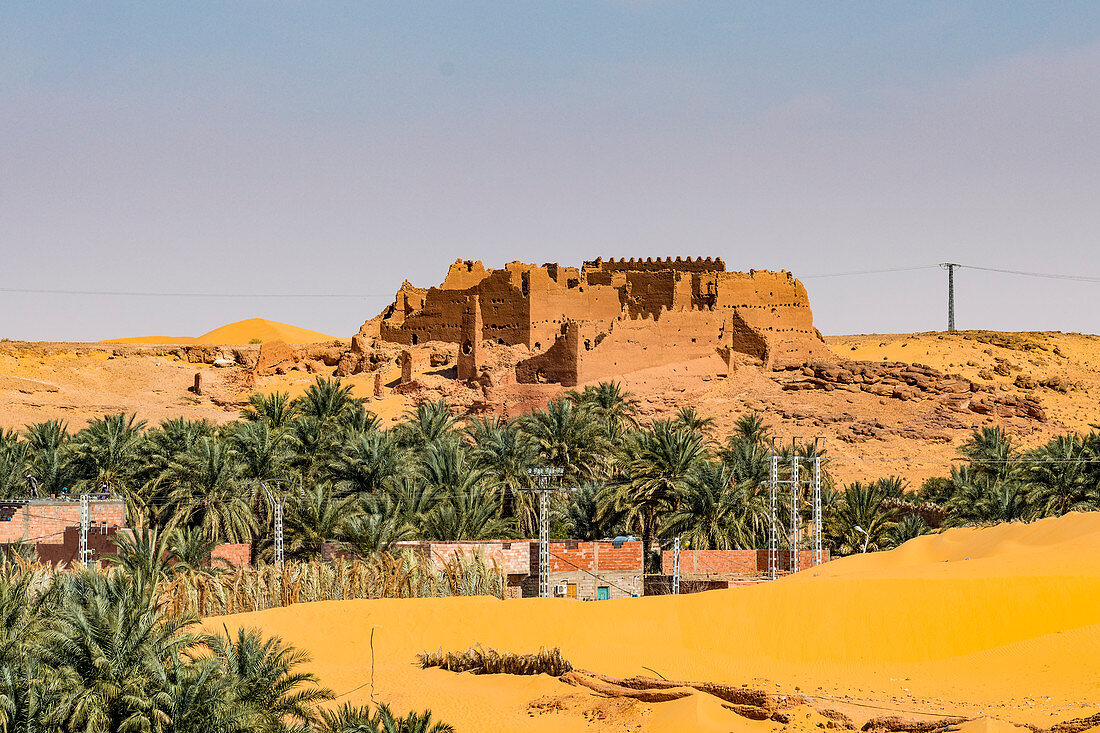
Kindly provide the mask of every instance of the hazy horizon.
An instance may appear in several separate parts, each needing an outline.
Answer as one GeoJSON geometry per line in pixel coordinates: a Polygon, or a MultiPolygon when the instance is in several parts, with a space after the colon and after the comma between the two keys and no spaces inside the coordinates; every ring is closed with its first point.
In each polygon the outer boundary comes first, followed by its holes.
{"type": "MultiPolygon", "coordinates": [[[[601,257],[721,256],[730,270],[786,269],[805,279],[818,328],[825,334],[930,331],[946,324],[946,274],[939,268],[814,280],[816,274],[936,265],[944,261],[1005,269],[1100,277],[1100,266],[1089,262],[1100,230],[1100,140],[1100,5],[1093,3],[771,3],[618,1],[583,3],[364,4],[355,2],[5,3],[0,9],[0,183],[0,337],[36,340],[90,340],[141,335],[197,335],[243,318],[260,317],[347,337],[387,303],[405,278],[422,287],[439,283],[455,258],[571,264],[601,257]],[[8,289],[97,291],[363,294],[354,300],[84,296],[4,292],[8,289]]],[[[963,270],[956,273],[958,329],[1100,331],[1095,307],[1100,284],[963,270]]]]}

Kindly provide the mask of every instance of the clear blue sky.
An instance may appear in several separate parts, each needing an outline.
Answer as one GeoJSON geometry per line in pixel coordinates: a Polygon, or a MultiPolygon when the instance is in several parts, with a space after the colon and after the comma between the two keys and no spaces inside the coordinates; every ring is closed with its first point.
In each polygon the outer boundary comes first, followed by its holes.
{"type": "MultiPolygon", "coordinates": [[[[956,262],[1024,270],[1100,275],[1100,3],[774,2],[263,2],[3,2],[0,12],[0,287],[92,290],[362,293],[361,300],[131,298],[0,293],[0,337],[85,340],[139,334],[198,334],[229,321],[259,315],[345,336],[380,309],[402,281],[437,284],[455,257],[578,264],[587,257],[720,255],[731,269],[789,269],[800,275],[956,262]]],[[[874,276],[806,280],[818,325],[826,333],[927,330],[943,327],[945,276],[937,269],[874,276]]],[[[1099,284],[1047,281],[963,270],[958,276],[959,327],[1100,331],[1099,284]]]]}

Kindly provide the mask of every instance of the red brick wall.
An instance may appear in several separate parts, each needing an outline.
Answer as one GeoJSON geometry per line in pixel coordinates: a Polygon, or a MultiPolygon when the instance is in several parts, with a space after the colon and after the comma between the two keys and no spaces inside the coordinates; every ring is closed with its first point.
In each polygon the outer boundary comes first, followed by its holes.
{"type": "MultiPolygon", "coordinates": [[[[767,571],[769,566],[768,550],[682,550],[680,554],[680,575],[699,574],[750,574],[767,571]]],[[[667,575],[673,573],[673,552],[666,549],[662,554],[662,571],[667,575]]],[[[799,551],[799,562],[801,570],[813,566],[814,556],[813,551],[799,551]]],[[[791,564],[791,552],[783,550],[779,552],[779,566],[781,571],[789,571],[791,564]]],[[[829,552],[825,551],[822,556],[825,562],[830,560],[829,552]]]]}
{"type": "Polygon", "coordinates": [[[232,567],[236,568],[249,566],[251,558],[251,546],[246,543],[242,544],[222,544],[215,547],[211,553],[211,565],[219,565],[224,566],[224,563],[216,562],[219,558],[225,560],[232,567]]]}
{"type": "MultiPolygon", "coordinates": [[[[34,500],[16,508],[7,521],[0,522],[0,543],[27,541],[61,544],[65,529],[80,526],[80,501],[60,501],[34,500]]],[[[125,503],[117,500],[90,501],[89,513],[92,532],[98,528],[125,527],[125,503]]]]}

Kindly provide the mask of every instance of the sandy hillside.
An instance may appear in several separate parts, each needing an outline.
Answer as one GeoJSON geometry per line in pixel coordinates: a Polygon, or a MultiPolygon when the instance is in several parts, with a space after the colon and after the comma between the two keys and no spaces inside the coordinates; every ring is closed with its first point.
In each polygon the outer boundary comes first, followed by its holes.
{"type": "Polygon", "coordinates": [[[715,697],[699,692],[675,702],[647,703],[600,696],[550,677],[478,676],[417,668],[413,663],[417,651],[462,649],[477,643],[519,653],[557,645],[576,668],[619,677],[637,675],[742,686],[809,698],[790,712],[791,728],[816,728],[823,722],[817,710],[830,707],[849,715],[858,726],[871,717],[892,714],[929,719],[949,715],[981,718],[963,727],[973,733],[1012,730],[1012,723],[1045,727],[1100,710],[1100,671],[1092,662],[1100,651],[1100,513],[983,529],[957,529],[911,541],[897,550],[839,560],[779,581],[724,591],[590,603],[560,599],[497,600],[481,598],[356,601],[316,603],[210,620],[210,626],[256,625],[312,652],[312,669],[344,699],[365,705],[373,697],[402,709],[429,708],[462,731],[725,730],[763,731],[783,727],[774,721],[752,722],[729,711],[715,697]],[[374,629],[375,666],[372,689],[370,633],[374,629]]]}
{"type": "Polygon", "coordinates": [[[280,340],[289,343],[313,343],[333,341],[335,337],[291,325],[259,318],[253,318],[225,325],[197,337],[152,336],[111,339],[104,343],[165,344],[188,344],[233,345],[280,340]]]}
{"type": "MultiPolygon", "coordinates": [[[[619,382],[639,399],[641,420],[673,416],[681,406],[690,406],[716,420],[714,435],[721,438],[745,412],[759,412],[780,436],[824,437],[834,477],[843,482],[898,473],[916,486],[927,476],[948,474],[958,448],[976,426],[1003,425],[1023,447],[1034,446],[1068,430],[1088,430],[1100,417],[1100,337],[1080,334],[961,332],[918,334],[839,336],[827,339],[841,366],[887,364],[896,372],[908,364],[922,364],[941,374],[938,381],[969,380],[984,390],[981,400],[1024,403],[1042,410],[1042,418],[981,412],[954,405],[960,395],[899,387],[896,394],[867,392],[852,384],[824,384],[828,389],[790,389],[819,379],[798,372],[766,372],[743,366],[727,376],[725,365],[715,356],[623,374],[619,382]]],[[[66,418],[74,428],[105,412],[129,411],[153,423],[169,416],[204,417],[220,423],[234,418],[253,389],[301,394],[316,377],[332,375],[343,347],[320,343],[296,347],[303,357],[284,373],[255,374],[251,369],[259,350],[258,346],[118,344],[45,344],[0,342],[0,425],[15,427],[50,418],[66,418]],[[204,395],[191,394],[195,373],[203,374],[204,395]]],[[[523,347],[484,346],[494,381],[489,389],[455,381],[456,350],[453,344],[429,343],[412,348],[416,355],[415,386],[399,389],[398,345],[386,345],[374,370],[345,378],[385,421],[393,421],[421,400],[446,399],[460,415],[516,415],[539,407],[564,391],[555,384],[516,385],[513,364],[528,353],[523,347]],[[375,374],[380,375],[381,396],[375,397],[375,374]]],[[[219,329],[226,341],[247,341],[265,336],[262,322],[219,329]]]]}

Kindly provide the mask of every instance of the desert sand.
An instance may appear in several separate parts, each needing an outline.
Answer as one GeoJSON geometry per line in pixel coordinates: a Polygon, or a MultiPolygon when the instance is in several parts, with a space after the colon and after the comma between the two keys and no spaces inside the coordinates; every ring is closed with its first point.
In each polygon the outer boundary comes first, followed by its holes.
{"type": "Polygon", "coordinates": [[[564,599],[501,600],[482,598],[353,601],[316,603],[207,620],[209,628],[255,626],[312,652],[312,670],[344,699],[363,705],[375,699],[402,709],[429,709],[462,731],[577,731],[600,730],[689,731],[765,731],[784,727],[776,722],[743,719],[703,692],[664,704],[606,698],[550,677],[479,676],[415,667],[415,653],[429,649],[457,650],[477,644],[518,653],[557,645],[576,668],[621,677],[633,675],[725,683],[809,698],[790,712],[789,728],[817,729],[825,724],[817,710],[831,707],[860,723],[888,713],[927,719],[954,715],[978,718],[961,726],[964,733],[1001,733],[1025,724],[1043,727],[1100,711],[1100,670],[1092,662],[1100,652],[1100,513],[978,529],[955,529],[911,541],[893,551],[845,558],[773,582],[723,591],[588,603],[564,599]]]}
{"type": "Polygon", "coordinates": [[[151,336],[110,339],[106,343],[231,345],[280,340],[289,343],[313,343],[333,341],[335,337],[295,326],[259,318],[252,318],[228,324],[196,337],[151,336]]]}
{"type": "MultiPolygon", "coordinates": [[[[618,381],[639,400],[640,420],[671,417],[685,404],[716,420],[714,436],[720,439],[744,412],[759,412],[779,435],[822,436],[831,461],[830,470],[837,481],[870,480],[893,473],[907,478],[915,488],[926,477],[947,474],[961,444],[975,427],[1002,425],[1022,447],[1032,447],[1070,430],[1087,430],[1100,419],[1100,337],[1085,334],[962,332],[827,337],[838,359],[919,363],[993,387],[997,395],[1031,397],[1047,412],[1045,422],[959,412],[945,416],[934,399],[899,400],[858,391],[786,391],[772,374],[744,367],[727,378],[718,355],[623,374],[618,381]]],[[[64,419],[76,430],[91,418],[112,412],[134,412],[152,424],[168,417],[205,418],[220,423],[234,419],[252,391],[301,393],[322,373],[303,370],[260,377],[240,363],[224,369],[191,360],[182,349],[202,349],[234,359],[234,351],[259,349],[246,343],[265,334],[262,320],[219,328],[225,341],[243,341],[247,345],[221,349],[214,345],[0,343],[0,426],[16,428],[41,420],[64,419]],[[196,372],[202,374],[204,395],[190,393],[196,372]]],[[[513,416],[539,407],[564,391],[559,385],[498,383],[489,397],[454,380],[454,345],[431,342],[418,346],[420,367],[414,378],[423,388],[402,394],[393,391],[401,372],[393,360],[378,365],[384,387],[382,398],[374,398],[374,371],[345,378],[357,396],[369,399],[367,407],[391,424],[419,400],[445,398],[460,411],[513,416]],[[428,356],[449,351],[451,363],[432,368],[428,356]]],[[[487,359],[497,358],[490,348],[487,359]]]]}

